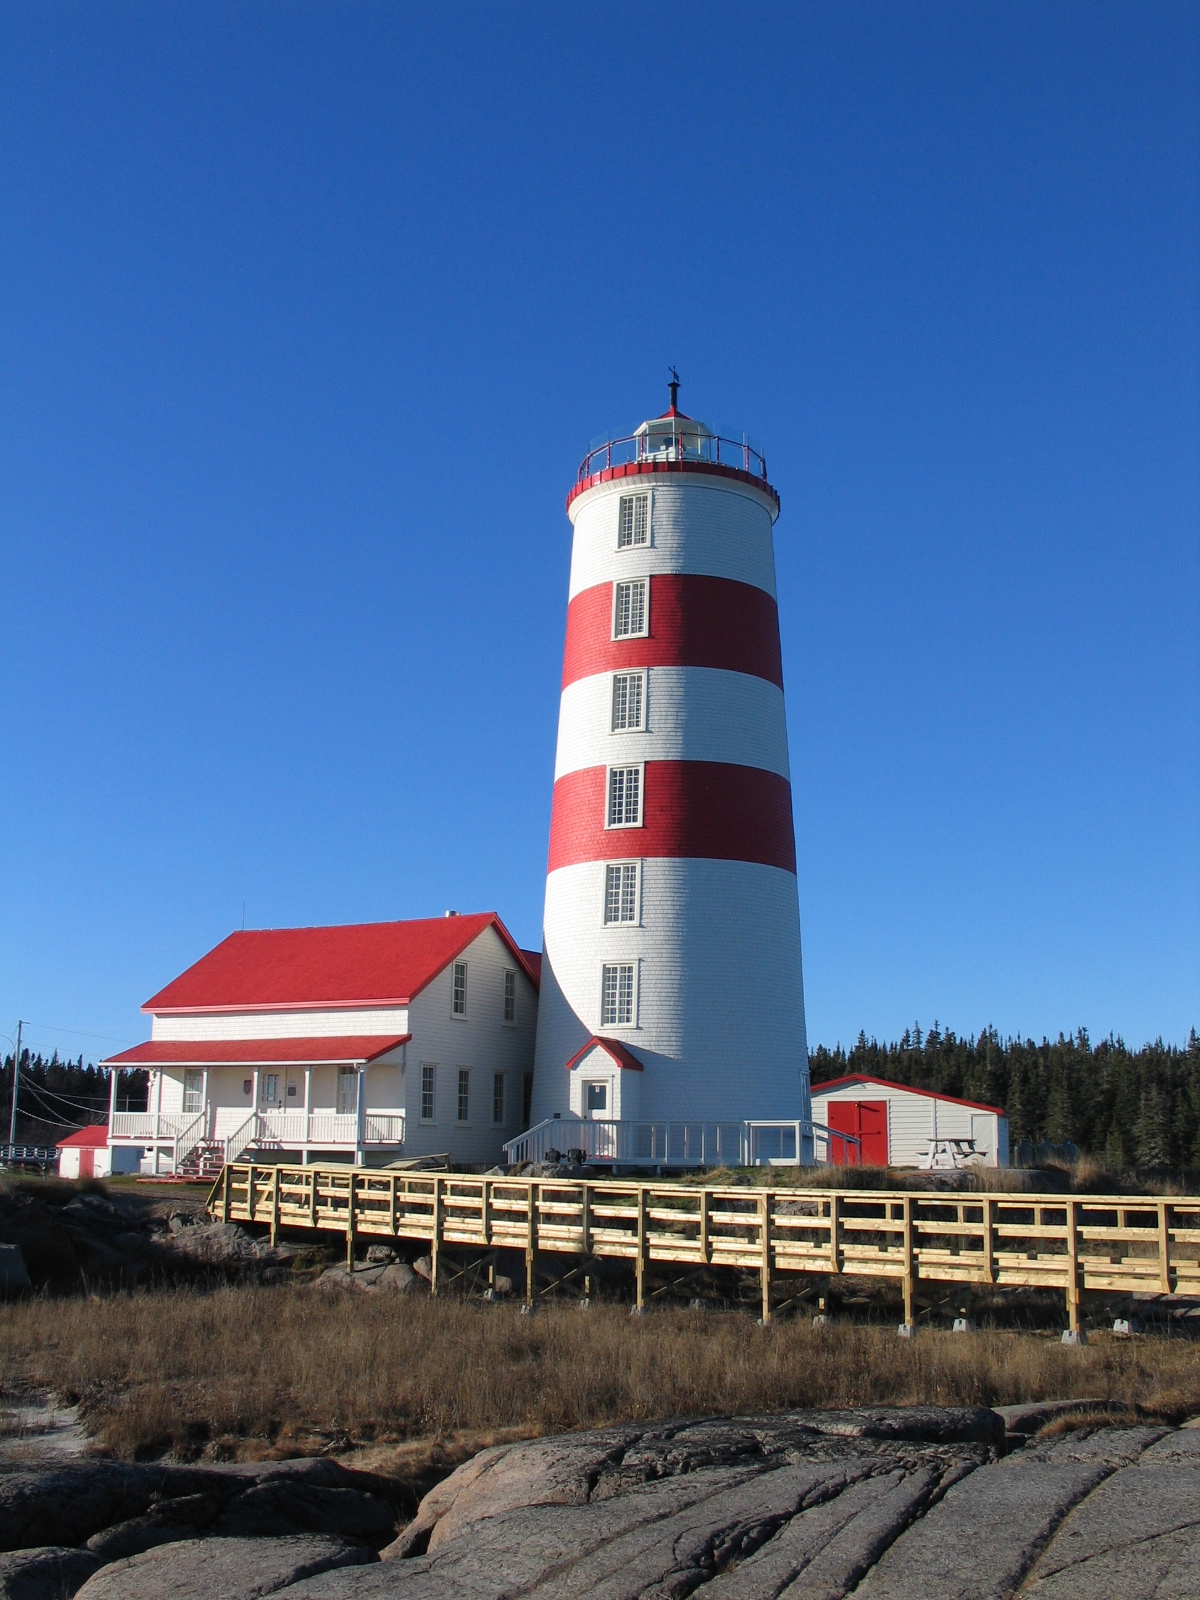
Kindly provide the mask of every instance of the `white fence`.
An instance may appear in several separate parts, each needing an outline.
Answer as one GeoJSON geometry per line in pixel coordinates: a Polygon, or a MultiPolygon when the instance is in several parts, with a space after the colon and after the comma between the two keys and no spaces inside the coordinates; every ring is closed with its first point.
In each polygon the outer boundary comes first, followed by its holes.
{"type": "Polygon", "coordinates": [[[553,1159],[550,1153],[581,1152],[583,1160],[623,1166],[695,1167],[821,1164],[835,1162],[858,1165],[859,1140],[808,1120],[736,1122],[611,1120],[556,1117],[542,1122],[502,1147],[509,1165],[553,1159]]]}

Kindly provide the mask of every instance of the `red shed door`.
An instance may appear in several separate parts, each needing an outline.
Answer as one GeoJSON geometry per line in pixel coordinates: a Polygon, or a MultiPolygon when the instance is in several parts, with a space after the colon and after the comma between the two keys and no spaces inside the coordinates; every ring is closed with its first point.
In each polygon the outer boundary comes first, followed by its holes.
{"type": "Polygon", "coordinates": [[[94,1176],[94,1150],[89,1147],[79,1149],[79,1174],[81,1178],[94,1176]]]}
{"type": "Polygon", "coordinates": [[[832,1131],[852,1135],[860,1141],[862,1148],[833,1140],[832,1158],[835,1164],[888,1166],[888,1144],[887,1101],[833,1101],[828,1104],[828,1125],[832,1131]]]}

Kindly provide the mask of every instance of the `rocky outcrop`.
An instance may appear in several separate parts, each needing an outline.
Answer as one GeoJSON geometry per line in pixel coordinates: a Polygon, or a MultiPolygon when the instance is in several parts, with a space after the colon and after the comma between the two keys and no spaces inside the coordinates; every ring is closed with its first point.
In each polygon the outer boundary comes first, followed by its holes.
{"type": "Polygon", "coordinates": [[[63,1596],[73,1595],[101,1566],[100,1560],[89,1552],[67,1547],[48,1546],[0,1554],[0,1600],[62,1600],[63,1596]]]}
{"type": "Polygon", "coordinates": [[[374,1554],[360,1545],[325,1535],[301,1535],[266,1539],[212,1538],[162,1546],[102,1568],[76,1591],[81,1600],[217,1600],[253,1600],[286,1589],[314,1575],[376,1561],[374,1554]]]}
{"type": "Polygon", "coordinates": [[[1005,1600],[1017,1592],[1041,1600],[1088,1600],[1100,1593],[1141,1600],[1200,1594],[1200,1428],[1085,1424],[1048,1408],[1052,1431],[1038,1435],[1030,1408],[1012,1408],[1009,1421],[985,1408],[882,1408],[634,1425],[500,1446],[482,1451],[426,1495],[411,1522],[393,1539],[399,1507],[379,1481],[324,1460],[225,1468],[141,1467],[94,1461],[25,1475],[0,1472],[0,1532],[56,1545],[0,1559],[43,1573],[87,1540],[54,1593],[94,1600],[186,1600],[285,1593],[296,1600],[500,1600],[521,1593],[547,1600],[684,1600],[843,1600],[1005,1600]]]}

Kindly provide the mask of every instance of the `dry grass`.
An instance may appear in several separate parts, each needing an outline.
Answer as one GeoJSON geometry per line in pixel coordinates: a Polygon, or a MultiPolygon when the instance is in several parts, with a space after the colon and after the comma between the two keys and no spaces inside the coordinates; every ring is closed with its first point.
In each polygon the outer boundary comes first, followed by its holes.
{"type": "Polygon", "coordinates": [[[759,1329],[745,1314],[664,1311],[638,1320],[616,1306],[550,1308],[524,1319],[513,1308],[452,1300],[376,1299],[291,1287],[156,1291],[88,1301],[32,1300],[0,1307],[0,1345],[8,1384],[37,1384],[79,1401],[99,1447],[126,1457],[172,1450],[183,1456],[288,1453],[491,1430],[542,1432],[677,1415],[879,1403],[1003,1403],[1050,1398],[1103,1397],[1176,1418],[1200,1410],[1200,1346],[1182,1339],[1100,1340],[1080,1351],[1035,1334],[985,1333],[968,1337],[928,1332],[909,1345],[885,1329],[842,1324],[816,1331],[800,1320],[759,1329]]]}

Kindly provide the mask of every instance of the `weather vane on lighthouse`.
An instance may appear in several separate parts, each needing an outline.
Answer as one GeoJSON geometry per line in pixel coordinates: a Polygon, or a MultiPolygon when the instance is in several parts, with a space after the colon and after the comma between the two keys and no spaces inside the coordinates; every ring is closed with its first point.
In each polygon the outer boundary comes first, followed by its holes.
{"type": "Polygon", "coordinates": [[[670,397],[670,408],[671,412],[675,412],[677,408],[677,396],[680,385],[680,380],[677,371],[673,365],[669,369],[671,376],[671,380],[668,385],[670,397]]]}

